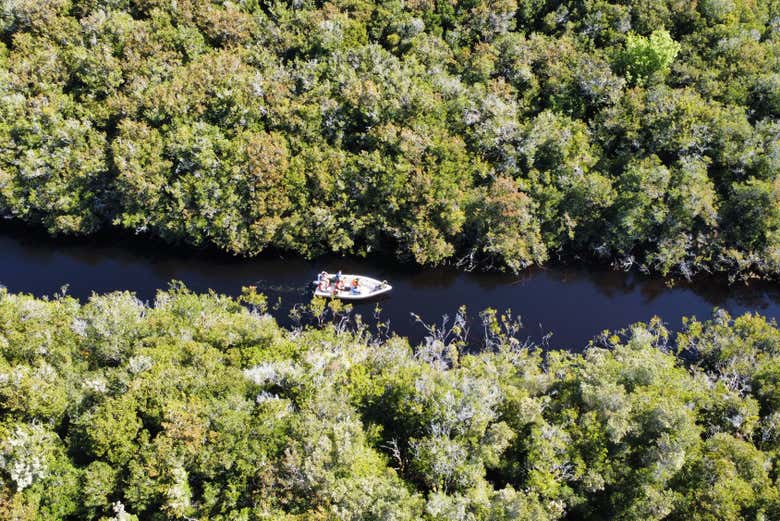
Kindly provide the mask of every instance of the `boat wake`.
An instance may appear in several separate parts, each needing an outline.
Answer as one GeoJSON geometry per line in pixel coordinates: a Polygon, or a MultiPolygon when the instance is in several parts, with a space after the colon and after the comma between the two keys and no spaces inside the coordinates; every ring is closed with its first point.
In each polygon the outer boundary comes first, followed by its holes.
{"type": "Polygon", "coordinates": [[[302,295],[306,295],[311,293],[311,288],[307,285],[300,286],[292,285],[287,285],[275,284],[268,281],[259,280],[251,283],[251,285],[255,287],[258,292],[263,293],[283,294],[302,295]]]}

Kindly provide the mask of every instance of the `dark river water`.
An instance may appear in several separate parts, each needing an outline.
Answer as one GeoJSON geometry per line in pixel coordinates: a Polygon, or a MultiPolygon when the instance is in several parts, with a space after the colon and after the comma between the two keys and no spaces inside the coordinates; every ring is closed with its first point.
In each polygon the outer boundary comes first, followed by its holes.
{"type": "MultiPolygon", "coordinates": [[[[311,262],[294,257],[269,256],[247,260],[203,251],[175,249],[137,239],[104,237],[90,241],[54,240],[29,229],[0,227],[0,283],[12,291],[31,293],[38,296],[56,294],[66,284],[70,295],[86,300],[92,292],[131,290],[142,300],[152,300],[157,290],[166,288],[172,279],[182,281],[195,292],[211,290],[237,296],[242,286],[254,284],[274,302],[281,298],[281,306],[273,313],[282,324],[289,325],[288,312],[292,305],[310,300],[309,283],[321,269],[365,274],[391,282],[395,289],[380,301],[383,320],[389,320],[392,329],[418,343],[425,335],[425,330],[411,318],[412,311],[428,322],[440,321],[444,314],[452,316],[462,304],[467,305],[471,315],[472,343],[478,343],[480,328],[476,312],[491,307],[501,311],[508,309],[521,316],[524,326],[522,337],[536,341],[551,332],[547,346],[578,351],[604,329],[620,329],[658,314],[673,331],[679,329],[683,315],[710,318],[715,307],[723,308],[734,314],[752,310],[772,318],[780,318],[780,285],[765,283],[727,285],[726,280],[707,280],[670,287],[662,280],[641,275],[590,267],[559,267],[530,270],[518,276],[494,273],[464,273],[448,269],[430,270],[401,266],[377,257],[365,260],[326,258],[311,262]]],[[[371,318],[376,302],[355,304],[355,312],[371,318]]]]}

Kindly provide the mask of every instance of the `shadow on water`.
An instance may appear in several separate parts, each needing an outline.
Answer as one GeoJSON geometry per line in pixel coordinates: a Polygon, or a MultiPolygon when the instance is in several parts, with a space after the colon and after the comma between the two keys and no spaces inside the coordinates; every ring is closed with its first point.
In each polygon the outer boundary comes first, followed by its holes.
{"type": "Polygon", "coordinates": [[[392,330],[419,343],[425,330],[412,320],[410,313],[418,313],[427,323],[438,322],[444,314],[452,316],[462,304],[468,305],[473,342],[479,329],[478,311],[491,307],[501,311],[509,309],[522,317],[527,336],[536,341],[551,331],[550,347],[580,351],[589,340],[605,329],[617,329],[660,315],[673,330],[679,327],[682,316],[710,317],[714,308],[724,308],[733,314],[754,311],[776,319],[780,316],[780,285],[763,282],[728,284],[721,278],[710,278],[669,286],[664,280],[635,273],[615,272],[599,266],[565,266],[530,269],[518,275],[502,273],[464,273],[450,268],[422,269],[393,262],[388,256],[377,256],[366,259],[325,257],[312,261],[274,251],[249,260],[205,249],[174,247],[141,237],[107,234],[89,239],[52,239],[41,231],[7,224],[0,225],[0,282],[11,290],[39,295],[53,294],[66,284],[71,295],[84,300],[94,293],[123,290],[134,291],[142,300],[151,301],[159,289],[165,289],[171,280],[182,280],[192,291],[214,291],[231,295],[239,294],[242,286],[254,285],[273,302],[282,302],[274,314],[282,324],[289,325],[288,313],[291,307],[309,300],[309,283],[320,270],[355,272],[390,281],[395,289],[385,300],[355,304],[355,310],[369,323],[377,303],[382,307],[382,320],[389,320],[392,330]]]}

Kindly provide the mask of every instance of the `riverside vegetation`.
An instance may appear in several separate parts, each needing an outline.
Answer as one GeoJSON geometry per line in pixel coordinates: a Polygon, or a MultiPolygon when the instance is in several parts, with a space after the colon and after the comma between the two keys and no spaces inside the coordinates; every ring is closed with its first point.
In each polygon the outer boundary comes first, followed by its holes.
{"type": "Polygon", "coordinates": [[[253,256],[268,246],[312,256],[327,252],[386,252],[422,265],[453,264],[516,270],[554,258],[579,256],[688,277],[702,270],[726,272],[734,276],[776,276],[780,271],[780,124],[780,3],[776,0],[594,0],[336,1],[76,0],[6,0],[0,6],[0,214],[63,234],[88,234],[109,227],[253,256]]]}
{"type": "Polygon", "coordinates": [[[198,295],[175,285],[147,306],[125,292],[92,297],[85,305],[63,294],[46,300],[0,290],[0,518],[23,520],[69,519],[356,520],[498,521],[503,520],[780,520],[780,329],[756,315],[733,318],[720,311],[709,321],[688,320],[675,340],[658,320],[635,325],[620,334],[605,333],[583,354],[541,350],[517,341],[517,322],[490,310],[481,314],[485,351],[466,355],[459,345],[468,327],[458,316],[448,329],[432,328],[429,341],[413,349],[404,338],[369,332],[356,315],[347,322],[345,310],[314,300],[307,310],[320,324],[285,330],[266,313],[263,297],[248,289],[239,300],[214,294],[198,295]]]}

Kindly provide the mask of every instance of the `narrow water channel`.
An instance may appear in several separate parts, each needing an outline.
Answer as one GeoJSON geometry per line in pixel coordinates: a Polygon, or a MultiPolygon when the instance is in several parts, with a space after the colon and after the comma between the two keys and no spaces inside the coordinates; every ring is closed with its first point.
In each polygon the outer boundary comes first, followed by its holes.
{"type": "MultiPolygon", "coordinates": [[[[136,239],[55,240],[25,228],[1,227],[0,232],[0,283],[11,291],[31,293],[38,296],[55,294],[65,284],[70,295],[84,300],[92,294],[120,290],[134,291],[140,299],[152,301],[157,290],[166,288],[171,280],[183,281],[193,291],[213,291],[237,296],[242,286],[254,284],[274,302],[281,298],[281,306],[273,313],[282,324],[289,324],[288,309],[311,298],[308,284],[321,269],[365,274],[391,283],[395,290],[380,301],[383,320],[389,320],[393,330],[417,343],[426,331],[410,317],[413,311],[429,322],[439,321],[444,314],[452,316],[461,304],[466,304],[472,316],[472,341],[479,331],[477,312],[490,306],[500,311],[510,309],[523,318],[525,336],[536,341],[550,332],[549,347],[578,351],[604,329],[618,329],[659,314],[673,331],[680,327],[682,316],[711,317],[714,307],[724,308],[733,314],[751,311],[776,319],[780,316],[780,284],[760,283],[728,285],[725,280],[706,280],[670,287],[662,280],[635,273],[614,272],[604,268],[582,267],[558,267],[530,270],[518,276],[493,273],[464,273],[449,269],[429,270],[402,266],[375,258],[365,260],[326,258],[311,262],[293,257],[266,256],[249,260],[189,249],[174,249],[136,239]]],[[[354,310],[368,319],[372,316],[376,301],[356,305],[354,310]]]]}

